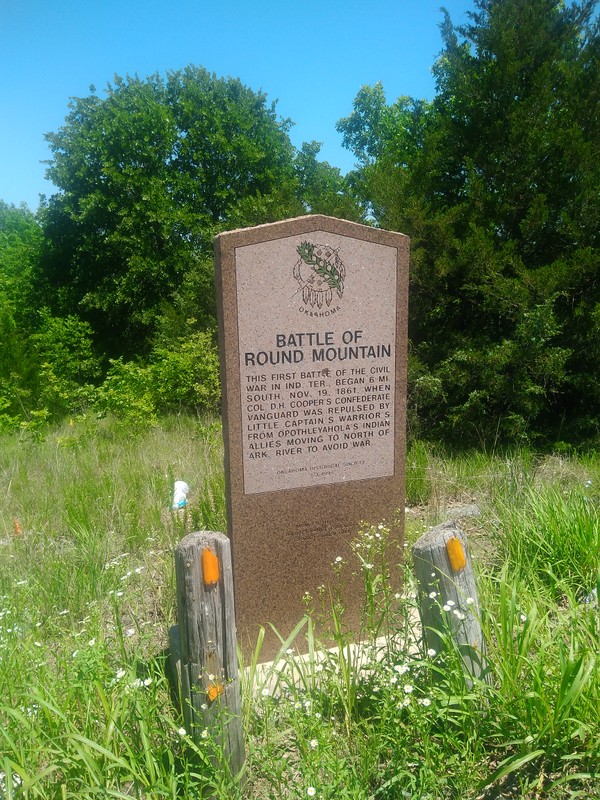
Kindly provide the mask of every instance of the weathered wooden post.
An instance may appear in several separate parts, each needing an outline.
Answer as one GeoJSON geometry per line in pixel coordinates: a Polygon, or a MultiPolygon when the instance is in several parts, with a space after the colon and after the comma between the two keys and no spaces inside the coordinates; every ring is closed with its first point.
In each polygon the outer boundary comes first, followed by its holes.
{"type": "MultiPolygon", "coordinates": [[[[205,729],[221,750],[233,776],[241,777],[245,756],[241,716],[241,699],[238,669],[232,569],[229,539],[221,533],[204,531],[191,533],[184,537],[175,549],[175,563],[177,590],[179,664],[177,670],[180,678],[182,702],[186,727],[195,742],[200,744],[205,729]]],[[[178,637],[172,634],[172,645],[178,637]]]]}
{"type": "Polygon", "coordinates": [[[419,538],[412,548],[414,567],[419,589],[419,604],[424,637],[427,647],[439,653],[446,649],[445,638],[451,636],[458,648],[468,677],[481,678],[485,671],[484,642],[480,621],[480,608],[469,548],[465,536],[455,523],[451,521],[436,526],[419,538]]]}

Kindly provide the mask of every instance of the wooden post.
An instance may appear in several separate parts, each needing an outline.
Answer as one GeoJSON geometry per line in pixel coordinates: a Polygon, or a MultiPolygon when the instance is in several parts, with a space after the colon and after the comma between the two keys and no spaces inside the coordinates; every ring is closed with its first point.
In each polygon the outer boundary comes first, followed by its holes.
{"type": "MultiPolygon", "coordinates": [[[[232,776],[241,779],[245,756],[241,716],[241,699],[238,667],[230,541],[222,533],[205,531],[191,533],[184,537],[175,549],[175,566],[177,587],[179,666],[182,702],[186,728],[197,744],[201,745],[205,730],[222,751],[232,776]]],[[[221,769],[224,765],[215,758],[215,762],[221,769]]]]}
{"type": "Polygon", "coordinates": [[[455,522],[450,521],[436,526],[419,538],[412,548],[415,573],[419,589],[419,604],[424,638],[427,646],[439,653],[446,649],[445,637],[451,636],[458,647],[468,677],[482,678],[485,670],[484,641],[480,623],[480,608],[470,553],[466,538],[455,522]]]}

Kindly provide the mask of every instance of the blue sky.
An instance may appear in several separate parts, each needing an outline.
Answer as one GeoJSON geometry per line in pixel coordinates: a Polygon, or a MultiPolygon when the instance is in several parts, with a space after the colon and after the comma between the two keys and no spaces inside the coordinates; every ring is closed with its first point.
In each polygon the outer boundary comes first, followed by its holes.
{"type": "Polygon", "coordinates": [[[310,139],[324,142],[320,157],[345,172],[353,167],[353,155],[342,148],[340,135],[335,130],[336,120],[351,113],[353,100],[361,86],[382,81],[389,102],[402,95],[431,99],[435,93],[431,68],[442,47],[439,26],[442,19],[440,8],[444,4],[455,23],[466,22],[466,11],[473,8],[472,0],[246,0],[39,0],[0,0],[0,175],[0,200],[17,205],[24,201],[35,211],[41,193],[51,195],[56,189],[44,179],[44,160],[50,156],[43,135],[63,125],[70,96],[87,96],[92,83],[100,93],[115,75],[164,73],[192,64],[201,65],[220,76],[238,77],[254,90],[262,89],[271,100],[278,99],[277,113],[296,122],[290,134],[295,147],[310,139]]]}

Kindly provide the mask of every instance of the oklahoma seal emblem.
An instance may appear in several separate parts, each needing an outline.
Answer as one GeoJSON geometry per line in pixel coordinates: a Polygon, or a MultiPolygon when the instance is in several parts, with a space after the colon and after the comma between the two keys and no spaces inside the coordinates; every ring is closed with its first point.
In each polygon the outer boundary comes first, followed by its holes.
{"type": "Polygon", "coordinates": [[[294,264],[293,275],[301,290],[304,304],[319,308],[331,306],[334,291],[340,299],[343,295],[346,270],[340,258],[337,250],[328,245],[314,244],[308,241],[304,241],[296,248],[300,259],[294,264]]]}

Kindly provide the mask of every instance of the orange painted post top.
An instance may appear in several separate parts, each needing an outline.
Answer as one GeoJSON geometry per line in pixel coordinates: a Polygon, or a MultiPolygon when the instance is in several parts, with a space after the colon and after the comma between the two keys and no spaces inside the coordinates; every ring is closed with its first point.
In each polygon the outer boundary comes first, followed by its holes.
{"type": "Polygon", "coordinates": [[[216,699],[223,694],[224,688],[222,684],[217,682],[209,684],[207,691],[207,695],[209,702],[213,702],[216,699]]]}
{"type": "Polygon", "coordinates": [[[456,573],[460,572],[465,568],[467,563],[465,551],[460,541],[457,537],[453,537],[447,541],[446,546],[447,552],[452,570],[456,573]]]}
{"type": "Polygon", "coordinates": [[[215,584],[219,581],[220,573],[219,562],[218,558],[210,548],[205,548],[202,553],[201,559],[202,567],[203,581],[206,586],[210,586],[215,584]]]}

